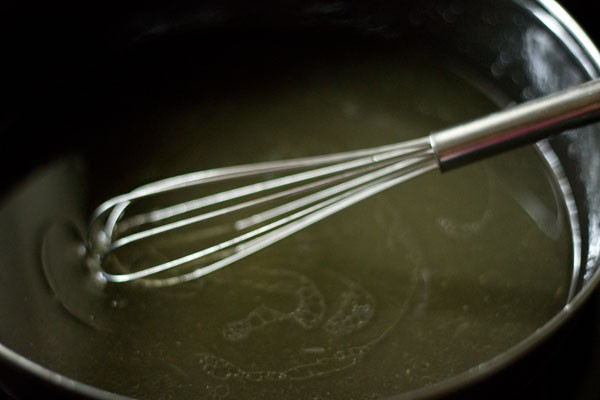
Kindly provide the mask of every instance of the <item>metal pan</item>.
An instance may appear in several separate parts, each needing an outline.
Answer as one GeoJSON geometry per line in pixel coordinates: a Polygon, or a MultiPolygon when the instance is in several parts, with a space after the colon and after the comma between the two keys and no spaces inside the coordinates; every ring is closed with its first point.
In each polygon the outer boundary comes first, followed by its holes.
{"type": "MultiPolygon", "coordinates": [[[[69,185],[57,177],[39,190],[36,203],[23,204],[16,195],[26,180],[57,157],[72,153],[98,158],[96,142],[106,140],[93,130],[75,136],[73,126],[102,125],[103,121],[87,121],[80,105],[92,103],[110,119],[113,101],[135,113],[135,106],[127,103],[130,99],[114,98],[115,88],[123,83],[123,77],[137,77],[133,87],[161,69],[139,70],[140,64],[122,62],[135,53],[153,54],[149,49],[162,47],[172,38],[185,38],[185,43],[203,43],[203,58],[210,64],[213,54],[223,54],[223,46],[248,31],[261,32],[262,41],[282,41],[289,36],[276,34],[294,31],[315,36],[332,34],[354,40],[365,38],[399,44],[416,34],[429,37],[440,47],[466,64],[484,83],[501,91],[507,100],[518,102],[549,93],[600,75],[600,54],[581,28],[556,2],[540,0],[489,1],[449,0],[393,2],[382,1],[278,2],[168,2],[99,10],[92,15],[86,10],[40,10],[33,16],[27,9],[7,9],[12,35],[5,47],[10,70],[2,79],[9,105],[2,110],[0,130],[14,142],[4,150],[1,188],[5,205],[13,202],[10,214],[3,213],[0,254],[0,388],[12,398],[34,398],[39,392],[48,397],[106,399],[126,398],[60,375],[41,357],[32,357],[40,346],[64,357],[65,362],[79,362],[74,352],[53,343],[52,336],[78,337],[79,324],[68,322],[47,305],[53,299],[40,267],[40,216],[46,208],[62,209],[65,214],[86,208],[86,199],[94,198],[94,188],[71,193],[61,191],[69,185]]],[[[575,240],[573,292],[567,304],[533,334],[506,351],[452,377],[412,391],[397,394],[393,399],[438,398],[503,398],[508,390],[526,387],[530,371],[550,363],[557,348],[569,338],[570,329],[600,281],[600,181],[599,177],[600,127],[594,125],[572,131],[544,143],[554,151],[572,191],[572,207],[578,211],[573,218],[575,240]]],[[[84,353],[90,344],[79,341],[72,344],[84,353]]],[[[140,85],[139,90],[153,90],[140,85]]]]}

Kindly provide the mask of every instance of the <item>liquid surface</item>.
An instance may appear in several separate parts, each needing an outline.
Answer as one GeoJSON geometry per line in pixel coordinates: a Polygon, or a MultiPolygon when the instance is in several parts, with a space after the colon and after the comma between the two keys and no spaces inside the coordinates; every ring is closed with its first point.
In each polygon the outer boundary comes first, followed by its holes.
{"type": "MultiPolygon", "coordinates": [[[[109,160],[61,161],[40,174],[0,212],[1,226],[9,226],[11,205],[35,196],[42,183],[60,191],[64,197],[44,201],[55,222],[46,228],[42,258],[50,284],[33,283],[29,286],[44,287],[28,309],[46,329],[42,337],[28,338],[2,331],[1,341],[43,365],[78,380],[116,393],[147,399],[371,399],[396,394],[443,380],[496,356],[533,333],[565,304],[571,273],[571,242],[565,210],[553,176],[535,148],[526,148],[445,174],[429,173],[354,206],[224,270],[184,285],[154,290],[109,287],[100,292],[89,286],[81,264],[79,230],[68,226],[79,217],[67,217],[75,208],[87,213],[79,193],[87,186],[92,204],[147,182],[184,172],[229,165],[343,151],[404,141],[489,112],[496,108],[485,95],[441,65],[417,57],[347,58],[339,62],[309,61],[300,69],[222,94],[204,93],[164,107],[158,112],[130,116],[112,127],[117,133],[144,135],[138,142],[126,142],[109,160]]],[[[148,248],[140,256],[161,258],[156,249],[148,248]]],[[[28,279],[46,279],[41,273],[28,279]]]]}

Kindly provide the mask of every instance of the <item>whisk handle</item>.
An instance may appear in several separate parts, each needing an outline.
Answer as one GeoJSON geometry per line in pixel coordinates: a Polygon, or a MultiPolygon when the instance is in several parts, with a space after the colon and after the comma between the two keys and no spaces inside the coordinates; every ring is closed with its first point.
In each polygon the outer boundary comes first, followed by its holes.
{"type": "Polygon", "coordinates": [[[600,79],[596,79],[554,94],[520,104],[461,125],[433,133],[429,137],[440,168],[443,171],[526,144],[532,143],[561,131],[593,122],[600,119],[600,79]]]}

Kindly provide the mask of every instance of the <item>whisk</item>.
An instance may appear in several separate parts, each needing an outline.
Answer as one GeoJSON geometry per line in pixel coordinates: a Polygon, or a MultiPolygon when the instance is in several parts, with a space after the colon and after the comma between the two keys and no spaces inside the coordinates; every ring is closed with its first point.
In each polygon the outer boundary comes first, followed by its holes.
{"type": "Polygon", "coordinates": [[[445,171],[481,158],[533,142],[564,130],[592,122],[600,118],[600,78],[545,97],[520,104],[467,123],[446,129],[415,140],[373,148],[334,154],[213,169],[178,176],[151,183],[105,201],[92,214],[87,241],[87,263],[99,281],[107,283],[137,283],[153,287],[174,285],[201,277],[230,265],[360,201],[434,169],[445,171]],[[136,267],[124,267],[118,272],[106,269],[107,259],[123,249],[204,223],[203,235],[214,238],[215,242],[186,254],[136,267]],[[224,190],[144,211],[142,203],[186,190],[225,184],[230,186],[224,190]]]}

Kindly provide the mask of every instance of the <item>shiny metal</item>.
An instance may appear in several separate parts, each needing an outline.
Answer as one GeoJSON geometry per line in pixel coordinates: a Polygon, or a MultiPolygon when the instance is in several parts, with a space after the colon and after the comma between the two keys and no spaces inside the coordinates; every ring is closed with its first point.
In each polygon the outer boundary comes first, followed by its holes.
{"type": "Polygon", "coordinates": [[[88,264],[99,281],[118,283],[137,281],[147,286],[167,286],[195,279],[227,266],[276,242],[326,217],[366,198],[437,167],[428,138],[422,138],[412,141],[369,149],[336,154],[215,169],[178,176],[149,184],[104,202],[93,212],[88,235],[88,264]],[[241,213],[239,217],[217,226],[210,225],[205,231],[228,232],[230,237],[218,243],[166,262],[123,273],[110,273],[103,268],[107,256],[126,247],[160,235],[167,234],[194,224],[199,224],[232,214],[241,213]],[[252,179],[256,182],[151,211],[129,216],[126,211],[135,203],[153,197],[217,182],[227,183],[241,178],[252,179]],[[293,174],[271,179],[265,179],[266,174],[293,172],[293,174]],[[187,267],[184,273],[172,275],[169,271],[182,266],[187,267]],[[271,206],[265,211],[264,204],[271,206]]]}
{"type": "Polygon", "coordinates": [[[116,283],[138,282],[148,286],[168,286],[196,279],[225,267],[364,199],[433,169],[445,170],[537,140],[562,130],[585,124],[600,118],[600,80],[594,80],[552,95],[504,110],[459,126],[453,127],[412,141],[369,149],[336,154],[215,169],[178,176],[149,184],[104,202],[92,215],[88,240],[88,264],[100,281],[116,283]],[[194,225],[240,213],[224,223],[210,224],[204,230],[206,236],[228,234],[225,238],[191,253],[160,263],[118,273],[106,271],[105,264],[107,256],[131,245],[194,225]],[[233,183],[228,189],[131,216],[127,213],[133,204],[151,198],[212,183],[229,183],[241,178],[252,179],[254,183],[237,186],[233,183]],[[292,173],[266,180],[265,174],[292,173]]]}
{"type": "Polygon", "coordinates": [[[430,140],[441,170],[446,170],[526,144],[533,143],[547,136],[597,120],[600,116],[600,80],[593,80],[549,96],[527,102],[501,111],[462,125],[456,126],[430,135],[430,140]]]}

